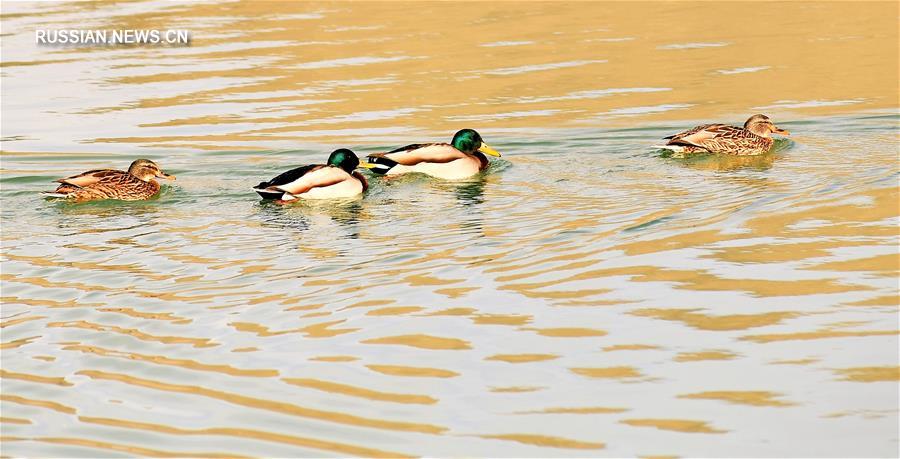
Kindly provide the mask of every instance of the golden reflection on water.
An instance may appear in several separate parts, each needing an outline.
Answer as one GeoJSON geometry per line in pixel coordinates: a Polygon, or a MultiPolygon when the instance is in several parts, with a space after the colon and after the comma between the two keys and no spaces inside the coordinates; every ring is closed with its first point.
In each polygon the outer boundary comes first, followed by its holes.
{"type": "MultiPolygon", "coordinates": [[[[126,143],[158,148],[247,149],[340,137],[385,138],[421,131],[452,133],[462,122],[488,130],[570,125],[632,125],[649,121],[713,119],[737,123],[753,112],[765,112],[780,120],[802,119],[806,115],[894,107],[898,98],[897,77],[897,6],[888,1],[857,7],[852,2],[791,3],[776,5],[673,2],[632,5],[616,2],[587,4],[545,3],[482,4],[466,9],[450,3],[413,4],[398,2],[331,6],[292,2],[234,2],[226,4],[163,5],[144,1],[129,8],[81,3],[58,4],[56,8],[10,7],[4,18],[12,28],[58,20],[80,26],[77,18],[89,15],[96,29],[189,29],[193,33],[191,47],[166,49],[161,55],[154,50],[34,48],[32,35],[15,32],[5,42],[4,74],[55,81],[62,91],[81,75],[96,79],[85,60],[105,70],[99,90],[102,97],[54,116],[82,120],[81,130],[67,129],[57,135],[99,144],[126,143]],[[83,128],[115,115],[122,125],[93,132],[83,128]]],[[[38,120],[25,117],[10,131],[28,145],[28,131],[13,132],[38,120]]],[[[18,104],[32,93],[7,94],[18,104]]],[[[769,160],[744,158],[742,162],[765,163],[769,160]]],[[[23,151],[43,151],[37,143],[23,151]]]]}
{"type": "Polygon", "coordinates": [[[115,454],[191,457],[405,456],[725,456],[896,455],[898,411],[898,178],[897,151],[897,3],[471,3],[314,4],[285,2],[139,3],[3,3],[2,297],[2,420],[4,455],[61,457],[115,454]],[[445,140],[460,127],[475,127],[505,154],[484,176],[456,184],[418,178],[375,179],[363,200],[284,207],[259,203],[247,187],[289,165],[317,161],[337,143],[365,153],[416,141],[445,140]],[[123,165],[138,156],[152,157],[180,177],[156,199],[145,203],[49,204],[34,197],[54,178],[85,169],[123,165]],[[672,158],[651,150],[661,137],[701,121],[740,122],[754,112],[765,112],[795,133],[771,154],[753,158],[672,158]],[[189,28],[193,46],[181,48],[71,48],[34,46],[33,28],[189,28]]]}

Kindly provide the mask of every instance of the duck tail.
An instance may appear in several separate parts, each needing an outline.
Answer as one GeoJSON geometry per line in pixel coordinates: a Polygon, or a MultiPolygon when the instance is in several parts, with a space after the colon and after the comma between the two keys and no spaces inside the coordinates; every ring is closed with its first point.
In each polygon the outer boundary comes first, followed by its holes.
{"type": "Polygon", "coordinates": [[[262,182],[252,189],[260,195],[264,199],[274,200],[281,199],[285,192],[281,190],[274,188],[269,188],[267,182],[262,182]]]}
{"type": "Polygon", "coordinates": [[[385,157],[381,156],[368,156],[367,161],[374,166],[370,170],[374,173],[384,175],[392,168],[398,164],[397,162],[385,157]]]}
{"type": "Polygon", "coordinates": [[[287,202],[297,200],[297,196],[289,192],[273,187],[267,187],[267,182],[263,182],[252,189],[259,194],[264,200],[273,200],[283,202],[287,202]]]}
{"type": "Polygon", "coordinates": [[[685,147],[677,145],[656,145],[651,147],[652,148],[660,150],[669,150],[675,152],[680,152],[685,150],[685,147]]]}
{"type": "Polygon", "coordinates": [[[41,195],[47,198],[59,198],[64,199],[69,197],[69,195],[65,193],[52,192],[48,191],[43,191],[45,192],[41,192],[41,195]]]}

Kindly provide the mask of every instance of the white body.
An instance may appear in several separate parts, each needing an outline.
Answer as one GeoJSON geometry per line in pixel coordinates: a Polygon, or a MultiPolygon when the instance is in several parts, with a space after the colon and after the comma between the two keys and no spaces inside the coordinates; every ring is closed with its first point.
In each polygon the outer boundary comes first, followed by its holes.
{"type": "Polygon", "coordinates": [[[478,173],[487,163],[482,161],[478,156],[466,154],[447,144],[435,144],[413,150],[386,154],[384,156],[399,163],[387,171],[387,175],[396,175],[413,172],[423,173],[435,177],[448,180],[455,180],[467,178],[478,173]]]}
{"type": "Polygon", "coordinates": [[[413,172],[423,173],[431,176],[447,180],[456,180],[468,178],[480,172],[481,168],[481,162],[475,157],[469,156],[469,157],[457,159],[446,163],[434,163],[424,162],[410,166],[399,164],[390,169],[386,175],[396,175],[413,172]]]}
{"type": "Polygon", "coordinates": [[[268,187],[264,190],[257,190],[266,192],[283,191],[283,195],[279,197],[273,196],[272,198],[287,201],[295,200],[299,198],[310,199],[320,199],[351,198],[359,195],[365,191],[364,177],[355,172],[351,174],[337,167],[325,166],[309,172],[300,177],[292,182],[268,187]]]}
{"type": "Polygon", "coordinates": [[[363,191],[363,187],[360,182],[351,178],[332,185],[320,187],[315,187],[306,192],[300,194],[295,196],[305,199],[323,199],[350,198],[360,195],[363,191]]]}

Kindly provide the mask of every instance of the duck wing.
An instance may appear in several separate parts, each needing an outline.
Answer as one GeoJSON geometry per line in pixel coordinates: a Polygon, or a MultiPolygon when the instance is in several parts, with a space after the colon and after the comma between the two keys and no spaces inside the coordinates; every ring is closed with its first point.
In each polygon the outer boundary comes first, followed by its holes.
{"type": "Polygon", "coordinates": [[[102,182],[106,183],[119,181],[128,174],[124,171],[109,169],[99,169],[95,170],[91,170],[72,176],[55,180],[55,181],[63,184],[81,188],[96,184],[102,182]]]}
{"type": "Polygon", "coordinates": [[[437,163],[445,163],[466,157],[466,154],[460,151],[451,145],[446,143],[432,143],[428,144],[412,144],[388,152],[368,155],[369,161],[381,165],[380,158],[385,158],[393,162],[392,166],[396,164],[411,166],[424,162],[437,163]]]}
{"type": "Polygon", "coordinates": [[[708,124],[699,126],[683,132],[665,138],[669,140],[666,145],[674,145],[693,146],[705,148],[704,142],[711,140],[726,138],[732,139],[745,137],[745,135],[748,131],[738,127],[722,124],[708,124]]]}

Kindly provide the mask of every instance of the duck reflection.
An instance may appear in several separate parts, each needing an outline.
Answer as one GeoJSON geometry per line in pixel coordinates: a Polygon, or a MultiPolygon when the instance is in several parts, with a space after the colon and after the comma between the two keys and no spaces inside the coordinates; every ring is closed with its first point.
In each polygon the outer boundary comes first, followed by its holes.
{"type": "Polygon", "coordinates": [[[257,215],[261,223],[268,226],[273,226],[293,232],[302,232],[307,230],[310,226],[308,218],[301,212],[292,211],[294,206],[288,207],[283,205],[277,204],[270,200],[261,200],[256,207],[258,211],[257,215]]]}
{"type": "Polygon", "coordinates": [[[145,201],[96,201],[76,204],[69,202],[57,202],[48,207],[48,211],[55,213],[57,221],[56,226],[61,229],[75,229],[78,233],[113,231],[152,225],[164,220],[165,212],[159,208],[158,197],[145,201]]]}
{"type": "Polygon", "coordinates": [[[462,216],[456,221],[461,231],[470,234],[474,234],[483,235],[483,222],[482,205],[485,201],[484,194],[485,187],[487,183],[486,177],[482,176],[478,176],[463,182],[439,182],[435,183],[435,188],[456,198],[457,207],[463,211],[462,216]]]}
{"type": "Polygon", "coordinates": [[[671,159],[681,166],[698,170],[722,172],[735,171],[744,169],[762,171],[770,169],[778,157],[773,153],[756,156],[730,156],[707,154],[680,157],[673,155],[665,155],[662,157],[671,159]]]}
{"type": "Polygon", "coordinates": [[[479,177],[478,179],[471,180],[463,182],[444,182],[439,184],[438,188],[452,192],[455,196],[460,204],[465,207],[473,207],[478,205],[484,203],[484,190],[486,182],[483,178],[479,177]]]}
{"type": "Polygon", "coordinates": [[[360,199],[349,200],[305,201],[287,206],[264,200],[258,204],[258,215],[262,224],[276,226],[296,234],[315,228],[317,216],[324,215],[347,230],[343,237],[354,239],[359,239],[359,224],[364,218],[364,205],[360,199]]]}

